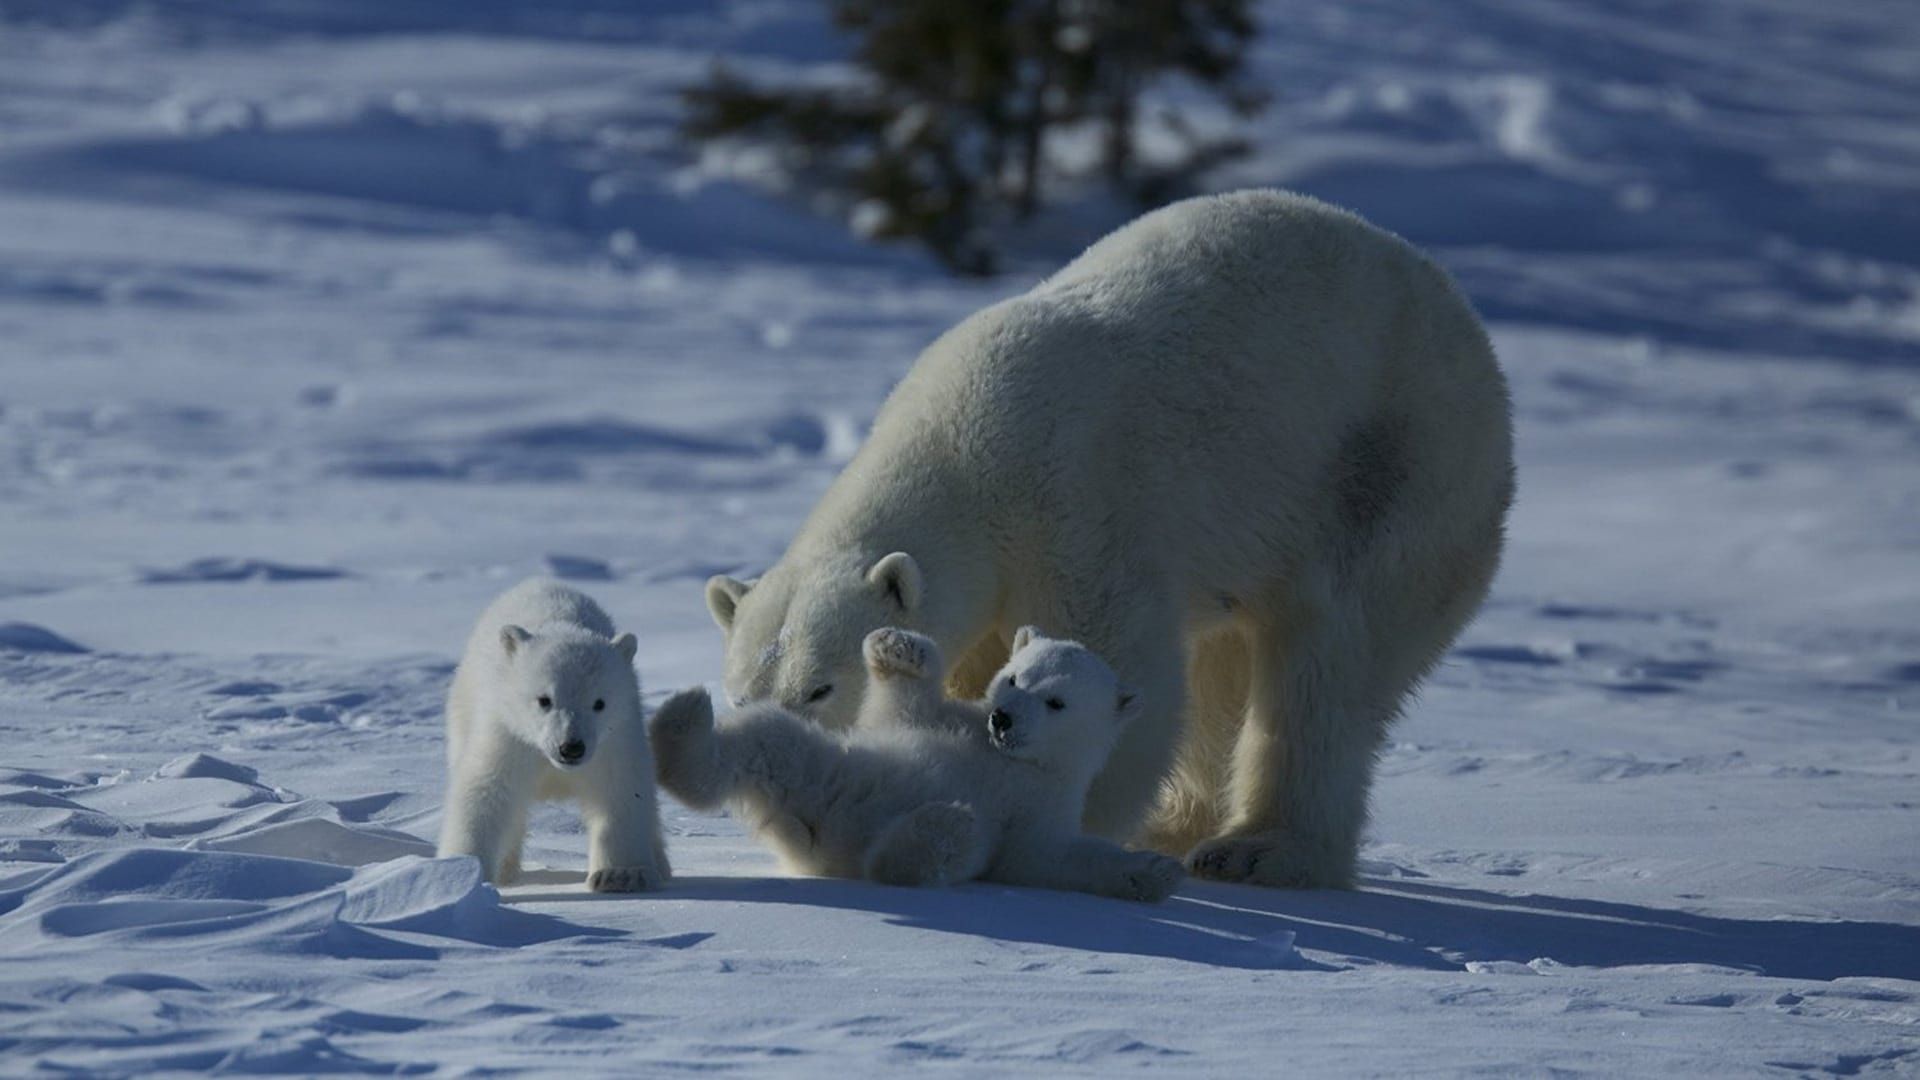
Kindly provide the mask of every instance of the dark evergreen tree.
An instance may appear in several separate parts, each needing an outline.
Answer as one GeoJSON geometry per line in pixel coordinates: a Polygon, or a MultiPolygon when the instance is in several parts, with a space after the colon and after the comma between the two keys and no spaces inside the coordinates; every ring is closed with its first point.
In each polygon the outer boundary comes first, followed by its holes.
{"type": "Polygon", "coordinates": [[[1149,162],[1138,152],[1143,94],[1167,75],[1182,75],[1244,117],[1262,100],[1244,78],[1244,52],[1256,29],[1241,0],[828,0],[835,25],[854,36],[858,81],[827,87],[764,86],[719,69],[707,84],[687,90],[686,134],[694,140],[745,139],[777,149],[786,170],[802,187],[831,195],[847,209],[857,229],[873,237],[917,239],[957,272],[991,272],[995,230],[1033,216],[1052,186],[1080,183],[1088,172],[1128,199],[1150,206],[1179,195],[1199,172],[1246,149],[1238,139],[1198,136],[1173,109],[1158,111],[1154,119],[1181,141],[1179,153],[1149,162]],[[1062,135],[1091,135],[1098,150],[1083,168],[1074,168],[1059,151],[1062,135]]]}

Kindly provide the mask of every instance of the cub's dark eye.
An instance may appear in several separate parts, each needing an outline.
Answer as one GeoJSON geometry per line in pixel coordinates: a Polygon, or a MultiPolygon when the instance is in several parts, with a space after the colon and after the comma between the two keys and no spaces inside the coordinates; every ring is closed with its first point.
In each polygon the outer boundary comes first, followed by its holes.
{"type": "Polygon", "coordinates": [[[1049,710],[1056,711],[1062,710],[1065,706],[1064,700],[1055,697],[1051,697],[1046,700],[1045,704],[1049,710]]]}
{"type": "Polygon", "coordinates": [[[1007,677],[1007,683],[1009,687],[1017,688],[1017,674],[1009,673],[1007,677]]]}
{"type": "Polygon", "coordinates": [[[820,685],[814,689],[807,695],[806,700],[809,703],[814,703],[822,700],[832,693],[834,687],[831,683],[820,685]]]}
{"type": "Polygon", "coordinates": [[[535,702],[542,711],[550,710],[552,706],[552,700],[550,696],[546,695],[540,695],[535,702]]]}
{"type": "Polygon", "coordinates": [[[597,699],[593,702],[592,707],[593,711],[598,712],[603,711],[605,707],[605,703],[603,699],[597,699]]]}

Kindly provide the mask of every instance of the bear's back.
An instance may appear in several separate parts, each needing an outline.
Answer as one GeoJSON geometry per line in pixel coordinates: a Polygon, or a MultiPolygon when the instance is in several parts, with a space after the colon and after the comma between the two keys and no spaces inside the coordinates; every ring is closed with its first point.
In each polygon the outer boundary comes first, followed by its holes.
{"type": "Polygon", "coordinates": [[[1276,287],[1289,282],[1308,286],[1349,260],[1362,259],[1427,264],[1427,258],[1405,241],[1353,213],[1305,195],[1264,188],[1188,199],[1157,209],[1108,234],[1027,294],[1039,297],[1092,283],[1143,298],[1172,298],[1176,307],[1225,294],[1275,298],[1276,287]]]}

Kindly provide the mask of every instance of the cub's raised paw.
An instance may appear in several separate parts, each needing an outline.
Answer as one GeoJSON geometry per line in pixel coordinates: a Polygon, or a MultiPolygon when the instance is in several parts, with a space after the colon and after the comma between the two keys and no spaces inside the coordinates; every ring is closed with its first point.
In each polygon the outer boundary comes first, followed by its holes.
{"type": "Polygon", "coordinates": [[[693,687],[676,693],[663,702],[652,718],[651,730],[656,733],[680,734],[713,727],[714,713],[710,696],[704,687],[693,687]]]}
{"type": "Polygon", "coordinates": [[[1121,887],[1116,891],[1120,898],[1145,902],[1160,902],[1172,894],[1186,878],[1186,870],[1179,861],[1160,854],[1141,852],[1138,864],[1124,873],[1121,879],[1121,887]]]}
{"type": "Polygon", "coordinates": [[[647,867],[621,867],[617,868],[603,868],[590,871],[585,882],[590,891],[610,893],[627,893],[653,890],[664,884],[664,877],[647,867]]]}
{"type": "Polygon", "coordinates": [[[909,678],[920,678],[926,675],[934,647],[931,640],[922,635],[898,628],[889,627],[876,630],[868,635],[863,644],[863,652],[867,666],[875,675],[891,675],[909,678]]]}

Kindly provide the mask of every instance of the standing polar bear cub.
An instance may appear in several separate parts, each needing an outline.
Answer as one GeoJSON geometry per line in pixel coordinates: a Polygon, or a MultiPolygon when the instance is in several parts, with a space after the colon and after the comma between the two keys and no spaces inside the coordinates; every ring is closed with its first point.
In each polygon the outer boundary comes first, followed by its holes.
{"type": "Polygon", "coordinates": [[[772,700],[830,727],[852,726],[873,683],[861,664],[861,640],[875,628],[898,625],[927,634],[953,659],[952,695],[977,698],[1006,657],[1015,628],[1032,623],[1084,643],[1141,688],[1143,714],[1127,728],[1089,792],[1084,821],[1090,832],[1184,856],[1199,876],[1283,886],[1351,885],[1376,753],[1409,694],[1481,603],[1498,564],[1513,481],[1508,391],[1480,321],[1444,273],[1406,243],[1348,213],[1284,191],[1251,191],[1179,202],[1122,227],[1030,292],[979,311],[932,343],[888,398],[862,448],[822,498],[778,562],[755,583],[715,577],[707,603],[727,637],[725,688],[735,701],[772,700]]]}
{"type": "Polygon", "coordinates": [[[449,788],[438,854],[477,856],[489,882],[508,883],[518,875],[528,809],[535,799],[573,799],[579,803],[589,836],[588,888],[611,892],[644,890],[665,884],[670,872],[659,823],[653,772],[633,662],[637,641],[630,632],[617,635],[605,612],[586,595],[552,580],[532,579],[504,592],[481,616],[454,677],[447,704],[449,788]]]}
{"type": "Polygon", "coordinates": [[[885,628],[866,638],[864,654],[875,688],[859,725],[847,733],[831,733],[775,705],[753,705],[716,724],[705,690],[682,691],[659,708],[651,733],[662,787],[698,810],[726,805],[797,873],[933,886],[976,878],[1144,901],[1164,900],[1185,876],[1178,862],[1150,852],[1135,852],[1081,834],[1079,820],[1085,792],[1121,730],[1138,712],[1139,701],[1100,659],[1076,643],[1049,640],[1023,627],[1008,662],[980,703],[944,702],[940,696],[941,657],[929,638],[885,628]]]}

